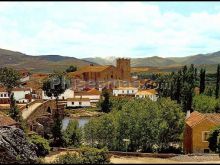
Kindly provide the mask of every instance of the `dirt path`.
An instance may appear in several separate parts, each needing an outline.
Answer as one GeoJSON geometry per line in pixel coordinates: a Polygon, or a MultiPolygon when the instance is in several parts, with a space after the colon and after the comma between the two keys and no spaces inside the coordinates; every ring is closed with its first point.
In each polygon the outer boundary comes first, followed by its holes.
{"type": "Polygon", "coordinates": [[[144,164],[148,163],[153,164],[161,163],[178,164],[219,164],[220,162],[220,161],[207,161],[191,162],[190,161],[188,162],[176,161],[168,159],[157,158],[141,157],[136,157],[120,156],[121,157],[116,156],[112,156],[110,159],[111,163],[116,164],[144,164]]]}

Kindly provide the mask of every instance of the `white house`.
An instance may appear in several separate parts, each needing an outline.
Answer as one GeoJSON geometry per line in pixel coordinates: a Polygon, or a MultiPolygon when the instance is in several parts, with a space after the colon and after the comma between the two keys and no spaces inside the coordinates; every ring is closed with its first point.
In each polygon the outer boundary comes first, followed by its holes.
{"type": "Polygon", "coordinates": [[[148,97],[149,98],[153,101],[157,101],[158,97],[158,94],[156,90],[154,89],[149,89],[145,90],[142,90],[137,92],[135,95],[136,98],[147,98],[148,97]]]}
{"type": "MultiPolygon", "coordinates": [[[[59,96],[59,99],[62,100],[66,100],[68,98],[74,98],[74,89],[73,91],[70,87],[69,89],[66,89],[64,93],[59,96]]],[[[47,96],[45,91],[42,90],[42,99],[46,100],[51,99],[55,99],[53,96],[52,98],[47,96]]]]}
{"type": "MultiPolygon", "coordinates": [[[[19,102],[28,102],[28,99],[26,99],[26,95],[30,95],[32,91],[32,89],[30,88],[14,88],[12,91],[12,92],[14,95],[14,99],[19,102]]],[[[0,91],[0,99],[9,99],[9,97],[7,91],[3,88],[1,88],[0,91]]]]}
{"type": "Polygon", "coordinates": [[[100,100],[101,94],[102,93],[98,90],[94,88],[88,91],[75,92],[74,96],[76,97],[74,98],[89,98],[91,103],[96,103],[100,100]]]}
{"type": "Polygon", "coordinates": [[[90,99],[88,98],[68,98],[67,101],[67,105],[68,109],[70,107],[90,107],[91,106],[90,99]]]}
{"type": "Polygon", "coordinates": [[[120,87],[113,89],[113,96],[126,95],[133,95],[136,96],[134,95],[138,92],[138,88],[134,87],[120,87]]]}

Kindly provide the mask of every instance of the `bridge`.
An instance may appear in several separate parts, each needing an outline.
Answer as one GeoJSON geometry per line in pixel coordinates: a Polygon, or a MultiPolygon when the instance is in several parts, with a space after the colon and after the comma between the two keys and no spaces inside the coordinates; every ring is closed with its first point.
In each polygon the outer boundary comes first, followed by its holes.
{"type": "Polygon", "coordinates": [[[44,131],[49,132],[52,126],[54,117],[54,116],[57,112],[59,115],[59,116],[62,120],[64,116],[64,104],[60,103],[58,103],[58,113],[57,111],[56,103],[55,100],[43,100],[39,99],[29,103],[21,108],[21,114],[23,118],[24,121],[26,121],[30,131],[33,131],[43,135],[46,132],[44,131]]]}

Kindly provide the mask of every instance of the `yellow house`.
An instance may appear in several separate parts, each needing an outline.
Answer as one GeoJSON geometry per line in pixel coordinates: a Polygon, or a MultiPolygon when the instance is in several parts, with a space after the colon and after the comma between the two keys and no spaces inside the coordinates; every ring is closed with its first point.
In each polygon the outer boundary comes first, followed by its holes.
{"type": "Polygon", "coordinates": [[[209,146],[208,138],[209,136],[210,130],[218,126],[220,126],[220,114],[216,113],[207,113],[205,114],[194,111],[194,112],[190,114],[190,115],[185,121],[184,137],[183,146],[184,151],[186,154],[191,153],[207,153],[211,152],[208,146],[209,146]]]}

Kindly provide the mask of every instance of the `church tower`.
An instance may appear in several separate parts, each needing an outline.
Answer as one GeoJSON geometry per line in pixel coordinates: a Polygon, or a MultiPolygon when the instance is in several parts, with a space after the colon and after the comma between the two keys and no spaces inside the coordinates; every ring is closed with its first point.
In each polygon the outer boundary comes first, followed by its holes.
{"type": "Polygon", "coordinates": [[[120,58],[118,58],[116,63],[117,75],[118,79],[123,80],[124,80],[130,81],[131,77],[130,79],[130,69],[131,71],[130,66],[130,59],[120,58]]]}

